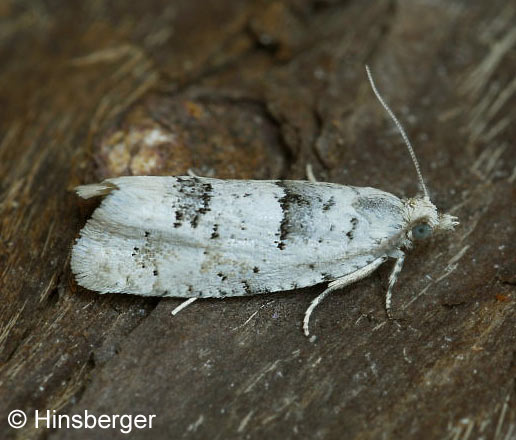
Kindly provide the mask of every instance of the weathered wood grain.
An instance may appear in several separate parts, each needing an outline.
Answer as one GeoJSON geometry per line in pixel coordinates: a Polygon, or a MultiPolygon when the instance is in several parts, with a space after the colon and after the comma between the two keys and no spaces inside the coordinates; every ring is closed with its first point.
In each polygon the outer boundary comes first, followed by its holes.
{"type": "Polygon", "coordinates": [[[516,288],[516,236],[515,232],[516,130],[516,7],[510,1],[452,1],[258,1],[44,2],[20,3],[6,0],[0,4],[0,273],[0,438],[128,438],[116,430],[35,430],[32,418],[35,409],[64,413],[157,414],[153,430],[133,430],[130,438],[240,439],[282,438],[367,439],[508,439],[516,437],[516,288]],[[321,287],[267,296],[197,302],[173,318],[169,313],[180,301],[97,294],[77,288],[69,269],[70,246],[96,203],[83,203],[70,191],[75,185],[123,174],[184,174],[189,167],[204,175],[228,178],[303,178],[305,163],[311,162],[320,180],[381,188],[399,195],[413,195],[418,184],[405,149],[368,86],[363,65],[369,62],[381,92],[407,126],[436,205],[462,220],[455,233],[434,240],[409,254],[394,295],[395,322],[387,320],[382,306],[389,267],[329,298],[315,313],[312,330],[318,339],[310,343],[300,331],[304,310],[321,287]],[[29,413],[29,425],[18,431],[7,426],[7,414],[15,408],[29,413]]]}

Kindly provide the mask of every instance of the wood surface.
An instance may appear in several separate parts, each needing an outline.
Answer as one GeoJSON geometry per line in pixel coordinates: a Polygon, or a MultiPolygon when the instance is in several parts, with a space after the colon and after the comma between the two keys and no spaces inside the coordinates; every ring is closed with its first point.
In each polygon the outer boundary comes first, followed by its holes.
{"type": "Polygon", "coordinates": [[[0,12],[0,439],[147,439],[516,439],[516,210],[516,4],[506,1],[332,1],[151,0],[145,2],[2,0],[0,12]],[[330,296],[315,312],[311,328],[317,340],[307,340],[300,329],[304,311],[324,286],[246,298],[198,301],[174,317],[169,313],[181,300],[98,294],[77,287],[69,268],[70,247],[98,201],[84,202],[74,195],[72,187],[112,176],[135,174],[178,175],[191,168],[200,175],[227,178],[304,178],[305,164],[311,163],[319,180],[379,188],[404,197],[417,192],[416,174],[399,136],[372,93],[363,67],[370,64],[379,89],[403,122],[415,146],[433,200],[440,209],[458,216],[461,224],[454,233],[437,237],[409,253],[393,296],[394,321],[387,320],[383,303],[391,263],[364,280],[330,296]],[[50,409],[65,414],[156,414],[154,427],[121,434],[119,430],[51,430],[34,428],[33,411],[50,409]],[[30,420],[18,431],[7,426],[7,416],[14,408],[27,412],[30,420]]]}

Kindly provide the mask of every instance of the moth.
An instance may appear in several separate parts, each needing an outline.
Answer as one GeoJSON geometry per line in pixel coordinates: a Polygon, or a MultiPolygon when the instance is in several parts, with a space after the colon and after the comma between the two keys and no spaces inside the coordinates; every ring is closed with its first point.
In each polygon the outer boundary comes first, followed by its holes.
{"type": "Polygon", "coordinates": [[[389,258],[395,261],[389,280],[385,303],[387,314],[391,316],[392,290],[403,264],[406,252],[414,243],[441,231],[452,230],[458,224],[457,217],[440,213],[431,201],[411,144],[401,124],[378,92],[368,67],[367,75],[374,93],[397,127],[408,149],[417,173],[422,195],[404,200],[379,189],[310,181],[224,180],[193,176],[169,177],[147,176],[130,176],[107,179],[100,183],[76,187],[77,194],[84,199],[101,196],[103,200],[84,227],[72,250],[71,267],[79,286],[101,293],[115,292],[151,296],[188,298],[175,312],[199,298],[222,298],[275,292],[328,283],[326,289],[312,301],[305,313],[303,327],[305,335],[309,336],[309,320],[314,309],[329,293],[366,277],[389,258]]]}

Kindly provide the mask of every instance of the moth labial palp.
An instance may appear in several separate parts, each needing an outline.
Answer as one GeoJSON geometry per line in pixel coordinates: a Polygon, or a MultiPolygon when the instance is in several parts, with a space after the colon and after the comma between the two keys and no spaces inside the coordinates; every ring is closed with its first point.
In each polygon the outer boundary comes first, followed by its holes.
{"type": "Polygon", "coordinates": [[[305,313],[302,330],[309,336],[309,320],[314,309],[329,293],[366,277],[388,259],[396,259],[390,278],[384,307],[390,317],[392,290],[403,264],[406,250],[411,248],[415,241],[426,238],[437,232],[453,229],[458,223],[454,216],[439,213],[429,197],[414,151],[402,126],[378,92],[367,65],[366,71],[374,93],[399,130],[414,164],[423,195],[405,200],[378,189],[317,182],[309,167],[307,175],[310,181],[238,180],[224,180],[193,176],[166,177],[160,176],[127,176],[107,179],[100,183],[76,187],[77,194],[83,198],[104,197],[82,230],[72,250],[71,267],[78,284],[93,291],[183,298],[187,300],[173,310],[173,315],[199,298],[219,298],[276,292],[328,282],[328,286],[311,304],[305,313]]]}

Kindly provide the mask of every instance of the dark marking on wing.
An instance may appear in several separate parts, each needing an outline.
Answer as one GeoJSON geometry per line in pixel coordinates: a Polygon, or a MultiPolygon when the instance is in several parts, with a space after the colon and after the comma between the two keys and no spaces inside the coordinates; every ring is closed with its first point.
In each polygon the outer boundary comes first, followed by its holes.
{"type": "Polygon", "coordinates": [[[323,204],[323,211],[327,211],[336,204],[335,199],[332,195],[328,200],[328,201],[323,204]]]}
{"type": "Polygon", "coordinates": [[[355,231],[358,224],[358,219],[355,217],[354,216],[351,220],[351,230],[346,233],[346,235],[349,239],[351,241],[354,237],[354,231],[355,231]]]}
{"type": "Polygon", "coordinates": [[[176,180],[178,186],[177,190],[181,195],[173,207],[175,211],[175,217],[174,228],[181,227],[184,221],[189,221],[190,225],[195,229],[198,225],[201,217],[205,214],[210,211],[210,204],[213,188],[210,183],[202,183],[198,178],[183,178],[179,177],[176,180]]]}
{"type": "Polygon", "coordinates": [[[295,187],[284,181],[279,181],[275,184],[283,190],[283,196],[278,201],[282,210],[283,216],[279,228],[279,239],[278,248],[281,250],[285,249],[285,241],[292,229],[294,217],[296,214],[296,209],[302,206],[309,206],[309,202],[303,195],[296,192],[295,187]]]}
{"type": "Polygon", "coordinates": [[[251,294],[253,293],[249,284],[246,280],[241,281],[241,282],[244,288],[244,290],[246,293],[247,294],[251,294]]]}
{"type": "Polygon", "coordinates": [[[176,228],[181,226],[184,215],[184,214],[182,211],[178,210],[175,213],[176,223],[175,221],[174,226],[176,228]]]}
{"type": "Polygon", "coordinates": [[[323,281],[332,281],[334,278],[331,274],[327,273],[321,273],[321,278],[322,276],[323,281]]]}
{"type": "Polygon", "coordinates": [[[353,203],[353,205],[359,212],[365,211],[370,213],[374,212],[377,217],[384,217],[386,213],[391,213],[395,215],[401,215],[400,211],[400,207],[396,206],[393,202],[384,197],[380,196],[370,197],[359,196],[353,203]]]}
{"type": "Polygon", "coordinates": [[[361,197],[361,193],[358,190],[358,189],[352,186],[348,187],[353,191],[356,196],[361,197]]]}
{"type": "Polygon", "coordinates": [[[195,214],[193,218],[190,222],[190,223],[193,228],[196,228],[198,225],[199,218],[199,214],[195,214]]]}
{"type": "Polygon", "coordinates": [[[209,205],[211,198],[212,185],[208,183],[209,184],[203,184],[204,193],[201,197],[203,204],[203,205],[199,210],[200,215],[201,214],[206,214],[209,210],[210,212],[209,205]]]}

